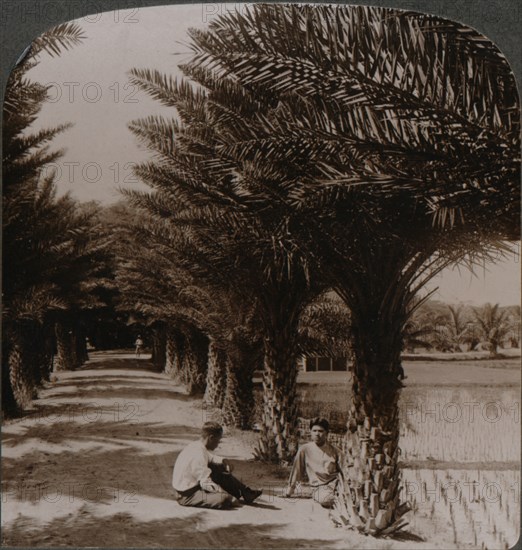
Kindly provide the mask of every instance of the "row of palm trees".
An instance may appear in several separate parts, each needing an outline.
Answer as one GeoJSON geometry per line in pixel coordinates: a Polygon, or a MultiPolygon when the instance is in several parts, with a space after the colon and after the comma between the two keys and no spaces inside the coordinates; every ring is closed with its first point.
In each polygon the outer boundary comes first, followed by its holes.
{"type": "Polygon", "coordinates": [[[469,307],[462,304],[456,305],[450,305],[434,302],[427,302],[416,311],[406,325],[404,333],[404,347],[406,351],[414,352],[415,348],[424,348],[438,350],[444,352],[459,352],[466,348],[470,351],[476,350],[479,345],[489,350],[492,357],[497,356],[499,348],[507,345],[514,347],[520,347],[520,306],[501,307],[497,304],[493,305],[488,303],[480,307],[469,307]]]}
{"type": "MultiPolygon", "coordinates": [[[[130,130],[155,154],[153,159],[138,166],[135,173],[152,191],[127,193],[131,204],[142,211],[148,220],[132,233],[143,240],[142,258],[129,260],[137,276],[150,261],[143,309],[171,304],[168,322],[177,329],[208,305],[215,321],[197,325],[216,351],[210,365],[244,361],[235,354],[235,332],[226,326],[230,317],[250,334],[259,334],[263,367],[263,414],[258,455],[271,461],[291,458],[296,436],[296,359],[299,352],[299,325],[306,308],[327,290],[333,288],[350,312],[354,375],[345,448],[347,487],[336,503],[340,522],[373,534],[388,534],[404,526],[400,492],[398,411],[400,359],[406,325],[424,301],[417,298],[419,290],[447,265],[496,256],[508,248],[504,241],[518,238],[520,227],[519,204],[520,154],[519,104],[513,75],[503,56],[491,42],[469,28],[431,16],[376,8],[357,7],[256,5],[240,14],[220,16],[205,30],[190,30],[190,58],[181,67],[186,77],[180,81],[150,69],[132,69],[130,81],[173,110],[171,118],[153,116],[130,123],[130,130]],[[154,272],[151,254],[160,257],[163,267],[154,272]]],[[[259,355],[251,348],[246,355],[253,364],[259,355]]]]}
{"type": "MultiPolygon", "coordinates": [[[[189,395],[203,394],[206,406],[221,409],[224,424],[243,429],[251,428],[253,419],[253,373],[263,367],[263,329],[259,317],[259,305],[254,294],[231,285],[234,268],[232,262],[237,256],[231,258],[229,266],[222,265],[231,272],[216,272],[202,249],[194,246],[187,231],[173,231],[171,226],[159,222],[149,211],[145,215],[131,206],[118,205],[112,209],[119,211],[112,229],[114,250],[116,255],[115,281],[119,291],[118,308],[132,316],[133,322],[147,327],[151,335],[152,361],[179,383],[184,384],[189,395]]],[[[322,294],[305,308],[300,316],[296,331],[296,353],[346,354],[349,343],[349,313],[345,305],[332,295],[322,294]]],[[[130,192],[131,201],[142,201],[144,196],[130,192]]],[[[240,284],[239,278],[232,283],[240,284]]]]}
{"type": "Polygon", "coordinates": [[[37,64],[42,54],[57,55],[80,43],[84,37],[77,24],[63,24],[37,38],[13,70],[8,81],[4,106],[3,146],[3,282],[2,373],[2,411],[6,414],[13,414],[27,406],[44,380],[48,380],[52,370],[74,368],[86,360],[85,325],[89,312],[100,305],[97,291],[107,271],[105,256],[107,241],[100,233],[96,210],[93,205],[77,203],[68,196],[58,197],[53,174],[46,168],[61,155],[61,151],[50,151],[50,142],[59,133],[68,129],[67,124],[34,132],[31,128],[47,98],[48,88],[27,78],[27,72],[37,64]]]}
{"type": "Polygon", "coordinates": [[[291,460],[297,444],[296,358],[304,351],[342,350],[349,342],[354,358],[352,394],[345,445],[345,487],[336,504],[338,522],[368,533],[387,534],[404,527],[405,506],[400,503],[399,435],[400,357],[411,318],[429,298],[416,297],[425,284],[449,264],[494,257],[519,235],[520,134],[518,97],[512,71],[496,47],[472,29],[431,16],[378,8],[293,5],[255,5],[239,14],[219,16],[206,30],[190,30],[190,57],[181,67],[185,76],[181,81],[148,69],[133,69],[130,81],[173,110],[171,118],[153,116],[129,123],[130,130],[152,151],[152,159],[137,166],[136,175],[151,188],[150,192],[127,191],[128,207],[119,207],[120,221],[109,227],[104,213],[90,205],[78,205],[68,197],[56,198],[52,177],[41,179],[42,167],[57,156],[46,149],[47,142],[63,127],[24,138],[46,95],[45,89],[27,81],[24,74],[41,50],[57,53],[82,39],[76,26],[64,25],[42,39],[12,75],[9,131],[4,134],[4,235],[11,248],[3,255],[10,275],[4,286],[4,358],[14,402],[23,406],[49,370],[52,340],[70,367],[85,358],[81,321],[102,305],[98,297],[114,291],[120,313],[127,313],[152,330],[154,362],[222,412],[228,424],[247,428],[252,400],[252,374],[261,365],[263,373],[263,410],[257,456],[272,461],[291,460]],[[48,354],[42,362],[28,358],[28,349],[48,354]]]}

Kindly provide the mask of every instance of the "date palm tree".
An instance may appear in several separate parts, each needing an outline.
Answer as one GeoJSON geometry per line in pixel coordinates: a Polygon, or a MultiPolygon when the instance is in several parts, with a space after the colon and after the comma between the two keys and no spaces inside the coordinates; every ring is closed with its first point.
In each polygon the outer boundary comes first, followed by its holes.
{"type": "Polygon", "coordinates": [[[509,307],[508,321],[509,319],[510,327],[509,339],[512,347],[520,347],[521,320],[521,309],[519,305],[509,307]]]}
{"type": "Polygon", "coordinates": [[[113,230],[113,246],[116,258],[116,283],[119,289],[118,310],[140,317],[142,324],[149,326],[152,332],[153,363],[161,370],[165,369],[172,377],[187,385],[190,394],[204,390],[204,380],[206,365],[206,360],[202,363],[201,358],[206,346],[202,341],[201,335],[193,321],[197,313],[194,297],[183,289],[191,284],[190,277],[171,261],[172,252],[155,238],[156,229],[136,212],[134,216],[134,222],[123,224],[113,230]],[[204,350],[200,350],[198,344],[203,344],[204,350]]]}
{"type": "Polygon", "coordinates": [[[155,190],[149,194],[133,193],[133,200],[165,223],[181,229],[185,238],[202,259],[202,270],[218,279],[246,304],[254,298],[264,347],[263,408],[262,430],[258,454],[269,460],[289,459],[295,450],[297,433],[296,382],[296,363],[299,314],[318,291],[317,283],[310,278],[311,264],[289,233],[292,219],[287,208],[277,204],[263,193],[254,192],[279,176],[273,169],[260,171],[252,162],[244,165],[233,155],[221,154],[215,147],[225,138],[217,131],[221,124],[227,128],[231,118],[245,127],[247,117],[259,108],[270,109],[269,105],[244,94],[242,89],[230,82],[214,80],[210,83],[213,99],[207,101],[206,92],[153,71],[132,70],[131,81],[168,106],[175,108],[180,119],[167,120],[155,117],[133,122],[129,127],[156,155],[156,160],[136,167],[136,174],[155,190]],[[220,105],[221,96],[241,107],[236,117],[228,105],[220,105]]]}
{"type": "MultiPolygon", "coordinates": [[[[488,39],[460,24],[427,15],[376,8],[357,7],[257,5],[239,14],[229,14],[212,21],[207,30],[190,32],[194,56],[182,69],[202,86],[209,87],[216,80],[231,81],[260,101],[248,124],[225,124],[241,117],[243,105],[216,94],[210,98],[229,107],[218,121],[222,139],[215,146],[225,165],[232,158],[255,166],[256,173],[276,173],[276,177],[263,181],[265,197],[294,214],[293,220],[310,221],[307,232],[296,222],[287,229],[301,251],[306,251],[350,308],[354,354],[353,401],[349,412],[345,471],[348,482],[337,502],[338,522],[372,534],[388,534],[406,526],[403,516],[408,507],[399,502],[400,491],[398,401],[402,384],[398,379],[404,327],[420,303],[414,300],[422,287],[447,265],[495,255],[495,249],[506,250],[505,239],[517,239],[520,232],[519,198],[520,162],[519,102],[514,77],[504,57],[488,39]],[[493,226],[487,221],[493,217],[499,222],[493,226]]],[[[261,203],[259,189],[247,189],[261,203]]]]}
{"type": "Polygon", "coordinates": [[[498,356],[498,349],[506,337],[510,334],[512,327],[509,317],[509,311],[506,309],[501,309],[499,304],[492,305],[489,302],[480,308],[473,308],[473,314],[476,327],[482,341],[487,342],[489,348],[491,358],[498,356]]]}
{"type": "Polygon", "coordinates": [[[433,339],[435,346],[443,351],[457,352],[461,351],[461,344],[469,342],[473,337],[473,332],[470,328],[469,320],[465,312],[464,306],[460,305],[447,305],[445,315],[437,322],[433,339]]]}
{"type": "Polygon", "coordinates": [[[437,334],[437,328],[443,320],[443,317],[438,316],[428,302],[419,308],[407,321],[403,328],[403,350],[414,353],[416,347],[432,348],[434,345],[434,338],[437,334]]]}
{"type": "MultiPolygon", "coordinates": [[[[93,215],[67,196],[57,197],[53,174],[45,171],[46,166],[61,155],[61,151],[49,151],[49,145],[54,136],[68,128],[68,124],[31,133],[30,126],[36,119],[47,97],[47,87],[31,81],[26,76],[28,70],[35,66],[43,52],[53,56],[80,43],[84,36],[78,24],[68,23],[54,28],[35,39],[13,71],[8,81],[4,109],[3,154],[3,356],[7,363],[3,365],[3,406],[12,412],[25,406],[34,395],[38,385],[50,373],[53,343],[52,327],[68,310],[92,307],[96,289],[103,243],[97,238],[93,215]]],[[[81,339],[76,339],[79,351],[81,339]]]]}
{"type": "MultiPolygon", "coordinates": [[[[206,269],[206,260],[182,232],[151,219],[146,219],[137,214],[138,222],[128,228],[127,244],[124,251],[120,246],[120,265],[118,276],[122,294],[122,306],[130,311],[139,312],[155,319],[162,319],[167,327],[167,338],[166,371],[181,382],[188,382],[194,378],[190,373],[197,372],[198,384],[188,384],[194,389],[205,389],[205,400],[208,406],[224,407],[225,423],[242,428],[249,426],[252,398],[252,373],[255,362],[255,351],[259,344],[253,336],[252,315],[253,303],[240,298],[217,277],[206,269]],[[203,361],[190,360],[191,343],[195,342],[196,332],[209,338],[205,368],[189,368],[203,361]],[[206,380],[202,380],[206,370],[206,380]]],[[[134,201],[135,196],[131,191],[129,198],[134,201]]]]}

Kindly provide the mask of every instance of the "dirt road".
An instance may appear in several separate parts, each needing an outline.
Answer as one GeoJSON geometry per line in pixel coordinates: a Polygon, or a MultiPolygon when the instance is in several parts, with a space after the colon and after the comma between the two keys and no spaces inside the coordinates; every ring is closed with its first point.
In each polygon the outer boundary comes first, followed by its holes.
{"type": "Polygon", "coordinates": [[[279,497],[286,473],[252,461],[250,446],[240,434],[226,436],[217,452],[234,459],[237,475],[252,486],[264,488],[264,493],[255,506],[244,506],[231,512],[180,507],[173,499],[171,484],[172,468],[177,455],[186,443],[198,437],[198,429],[207,418],[200,399],[190,398],[165,375],[154,372],[146,357],[137,360],[130,354],[93,353],[90,361],[77,371],[59,373],[48,387],[42,390],[32,409],[24,418],[4,423],[2,434],[2,544],[9,546],[57,546],[225,548],[324,548],[433,547],[433,542],[423,544],[417,541],[378,541],[333,528],[326,511],[308,499],[283,499],[279,497]]]}

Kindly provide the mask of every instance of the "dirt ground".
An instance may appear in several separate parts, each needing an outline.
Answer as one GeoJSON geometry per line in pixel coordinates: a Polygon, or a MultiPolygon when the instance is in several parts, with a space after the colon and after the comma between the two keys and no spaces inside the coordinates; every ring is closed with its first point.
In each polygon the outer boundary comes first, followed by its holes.
{"type": "Polygon", "coordinates": [[[198,437],[198,429],[208,416],[199,399],[189,397],[165,375],[154,372],[145,356],[139,360],[128,354],[92,353],[90,361],[77,371],[58,373],[23,418],[4,422],[2,431],[2,545],[7,546],[241,548],[317,548],[326,549],[365,548],[447,548],[448,542],[433,525],[416,523],[417,533],[405,533],[398,539],[378,540],[333,527],[327,512],[309,499],[284,499],[280,496],[288,471],[253,461],[251,449],[252,434],[227,433],[216,453],[233,458],[236,475],[252,487],[262,488],[265,494],[252,506],[243,506],[230,512],[181,507],[173,498],[171,483],[172,468],[177,455],[184,445],[198,437]]]}

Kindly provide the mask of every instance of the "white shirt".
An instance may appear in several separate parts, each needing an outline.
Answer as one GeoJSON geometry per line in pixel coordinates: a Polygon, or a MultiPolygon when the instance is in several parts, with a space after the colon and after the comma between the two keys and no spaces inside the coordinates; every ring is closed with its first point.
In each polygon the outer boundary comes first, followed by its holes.
{"type": "Polygon", "coordinates": [[[208,464],[222,464],[223,458],[212,454],[208,451],[202,441],[198,440],[191,443],[184,448],[178,456],[174,466],[172,484],[175,490],[180,491],[185,491],[199,485],[204,491],[211,492],[218,492],[221,488],[210,479],[211,471],[208,464]]]}

